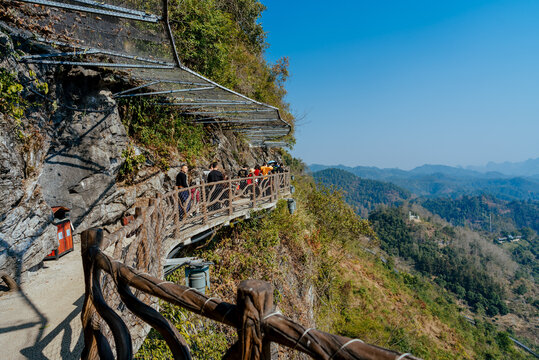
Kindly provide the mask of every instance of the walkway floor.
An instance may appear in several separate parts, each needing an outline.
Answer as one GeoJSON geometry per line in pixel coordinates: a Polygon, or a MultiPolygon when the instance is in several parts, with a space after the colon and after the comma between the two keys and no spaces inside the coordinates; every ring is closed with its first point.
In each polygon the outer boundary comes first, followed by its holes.
{"type": "Polygon", "coordinates": [[[8,360],[13,359],[79,359],[83,346],[80,315],[83,300],[84,288],[84,283],[79,244],[75,244],[75,250],[56,261],[46,261],[42,270],[30,275],[20,291],[4,295],[0,299],[0,358],[8,360]]]}
{"type": "MultiPolygon", "coordinates": [[[[45,261],[43,269],[29,275],[29,279],[24,283],[20,291],[0,296],[0,360],[20,359],[79,359],[83,348],[83,340],[80,315],[84,296],[84,280],[80,252],[80,244],[75,244],[75,250],[56,261],[45,261]]],[[[206,224],[193,223],[181,228],[183,241],[179,239],[170,239],[166,245],[170,249],[182,242],[186,244],[190,243],[191,237],[217,225],[225,224],[238,217],[246,217],[252,210],[257,211],[275,206],[276,203],[269,201],[262,202],[254,209],[249,207],[249,201],[241,198],[235,206],[233,215],[221,214],[211,217],[206,224]]]]}

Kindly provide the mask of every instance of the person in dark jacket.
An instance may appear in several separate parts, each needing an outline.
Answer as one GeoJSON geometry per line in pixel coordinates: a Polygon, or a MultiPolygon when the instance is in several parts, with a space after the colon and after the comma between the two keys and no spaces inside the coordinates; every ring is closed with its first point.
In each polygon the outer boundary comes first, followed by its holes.
{"type": "MultiPolygon", "coordinates": [[[[179,189],[184,188],[190,187],[188,185],[188,167],[185,163],[181,167],[181,169],[176,178],[176,185],[179,189]]],[[[179,193],[179,197],[182,204],[179,208],[180,219],[183,219],[185,213],[189,212],[191,203],[188,199],[189,199],[189,191],[182,191],[179,193]]]]}
{"type": "MultiPolygon", "coordinates": [[[[210,168],[211,170],[208,176],[208,183],[223,181],[225,176],[219,170],[219,166],[217,162],[213,162],[210,168]]],[[[215,201],[216,199],[220,199],[224,196],[219,196],[222,194],[223,184],[216,184],[209,187],[209,198],[210,202],[215,201]]],[[[212,212],[221,208],[221,203],[218,201],[217,203],[210,205],[208,209],[212,212]]]]}
{"type": "Polygon", "coordinates": [[[241,190],[243,193],[243,191],[247,185],[247,181],[246,179],[249,175],[249,171],[246,165],[244,165],[238,172],[238,176],[241,180],[240,181],[238,190],[241,190]]]}

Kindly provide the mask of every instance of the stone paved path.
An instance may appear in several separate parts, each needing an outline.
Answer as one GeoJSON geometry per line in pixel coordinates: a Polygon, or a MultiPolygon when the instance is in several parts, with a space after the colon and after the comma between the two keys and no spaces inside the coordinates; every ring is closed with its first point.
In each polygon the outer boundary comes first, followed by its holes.
{"type": "Polygon", "coordinates": [[[45,261],[44,268],[29,276],[29,278],[23,285],[21,291],[0,296],[0,359],[80,359],[83,343],[80,315],[83,300],[84,288],[84,283],[79,244],[75,244],[75,250],[56,261],[45,261]]]}

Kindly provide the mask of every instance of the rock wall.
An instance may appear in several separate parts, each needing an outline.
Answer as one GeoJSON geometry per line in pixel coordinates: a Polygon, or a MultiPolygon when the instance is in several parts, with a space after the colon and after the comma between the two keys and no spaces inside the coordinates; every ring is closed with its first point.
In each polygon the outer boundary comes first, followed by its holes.
{"type": "MultiPolygon", "coordinates": [[[[50,224],[53,218],[52,211],[44,199],[41,188],[38,183],[39,165],[47,150],[47,141],[39,134],[28,133],[28,137],[21,141],[21,136],[14,120],[0,112],[0,271],[7,271],[19,284],[26,271],[40,264],[42,260],[53,248],[56,237],[56,228],[50,224]]],[[[25,72],[27,77],[30,68],[25,68],[16,62],[13,53],[13,43],[11,38],[4,33],[0,32],[0,68],[17,74],[25,72]]],[[[28,117],[28,123],[24,130],[30,131],[36,127],[44,127],[47,119],[33,111],[28,117]]]]}
{"type": "MultiPolygon", "coordinates": [[[[37,66],[18,62],[17,58],[33,45],[23,34],[17,33],[0,23],[0,67],[16,75],[18,81],[26,86],[23,94],[32,104],[26,112],[21,128],[27,136],[25,142],[18,136],[12,119],[0,113],[0,271],[7,271],[21,283],[27,270],[39,268],[44,257],[56,246],[56,228],[53,224],[52,206],[63,206],[69,208],[75,235],[90,227],[107,227],[113,229],[123,214],[133,208],[138,199],[154,196],[171,188],[182,159],[173,160],[171,169],[166,173],[159,171],[148,163],[135,180],[136,185],[128,186],[116,183],[117,175],[123,160],[121,154],[129,141],[110,90],[127,84],[119,84],[119,78],[110,72],[103,72],[74,67],[37,66]],[[46,99],[31,92],[33,78],[46,82],[49,90],[46,99]]],[[[241,165],[253,166],[274,158],[277,154],[258,148],[251,148],[238,140],[233,133],[215,127],[211,129],[215,150],[211,159],[198,159],[198,168],[193,169],[192,176],[200,175],[210,162],[219,160],[228,176],[234,176],[241,165]]]]}

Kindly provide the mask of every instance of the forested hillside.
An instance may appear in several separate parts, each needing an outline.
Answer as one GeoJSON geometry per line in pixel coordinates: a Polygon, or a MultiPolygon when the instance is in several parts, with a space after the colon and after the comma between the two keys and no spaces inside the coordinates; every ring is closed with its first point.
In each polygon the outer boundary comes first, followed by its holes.
{"type": "MultiPolygon", "coordinates": [[[[412,260],[416,269],[426,276],[435,276],[438,283],[452,291],[471,305],[475,311],[484,312],[490,316],[507,314],[508,309],[504,302],[505,298],[503,288],[499,277],[493,277],[493,271],[494,260],[500,260],[496,265],[496,273],[502,273],[504,269],[516,268],[515,264],[507,266],[511,262],[508,256],[503,257],[502,251],[495,251],[495,245],[462,230],[451,227],[433,223],[410,223],[406,222],[407,213],[401,208],[387,208],[372,212],[369,219],[381,241],[381,248],[391,254],[406,259],[412,260]],[[482,251],[474,252],[474,256],[469,256],[469,246],[480,246],[482,251]],[[491,259],[487,257],[494,254],[500,259],[491,259]],[[470,241],[477,241],[476,245],[472,245],[470,241]]],[[[512,272],[505,276],[514,276],[512,272]]]]}
{"type": "Polygon", "coordinates": [[[380,205],[398,205],[411,196],[410,192],[390,183],[360,178],[349,172],[339,169],[332,168],[319,171],[312,174],[315,180],[327,187],[334,186],[343,191],[343,195],[346,201],[356,209],[363,216],[368,216],[368,212],[373,210],[380,205]]]}
{"type": "Polygon", "coordinates": [[[362,178],[390,182],[419,196],[430,197],[444,197],[457,198],[464,195],[479,195],[488,194],[504,200],[539,200],[539,183],[535,177],[513,177],[499,173],[482,173],[470,170],[439,165],[424,165],[408,171],[397,169],[381,169],[374,167],[356,166],[358,167],[314,165],[310,165],[311,171],[317,171],[333,167],[348,171],[362,178]]]}
{"type": "Polygon", "coordinates": [[[482,196],[463,196],[457,199],[445,198],[423,199],[419,201],[423,207],[440,216],[454,225],[463,226],[469,226],[473,228],[488,231],[492,227],[492,231],[496,234],[509,233],[531,237],[535,236],[529,229],[539,232],[539,202],[535,201],[504,201],[492,196],[484,195],[482,196]]]}
{"type": "Polygon", "coordinates": [[[521,265],[526,271],[531,273],[534,279],[539,279],[539,238],[537,234],[539,230],[539,202],[533,201],[503,201],[490,196],[479,196],[473,197],[465,196],[458,199],[443,198],[418,200],[422,206],[431,212],[438,215],[455,226],[463,226],[483,232],[484,236],[497,243],[499,238],[505,239],[499,246],[505,248],[515,261],[521,265]],[[507,240],[509,235],[518,240],[511,242],[507,240]]]}
{"type": "MultiPolygon", "coordinates": [[[[367,221],[359,217],[344,201],[340,193],[314,183],[310,177],[300,176],[294,183],[297,189],[294,195],[299,209],[291,216],[284,201],[276,209],[262,217],[249,219],[221,231],[195,251],[194,255],[213,261],[211,295],[227,300],[234,299],[236,282],[248,278],[260,278],[271,282],[275,289],[275,298],[280,311],[306,325],[405,352],[409,352],[426,360],[455,359],[527,359],[526,354],[514,346],[509,339],[509,333],[499,330],[488,320],[473,315],[447,290],[430,279],[395,266],[395,260],[379,249],[380,242],[367,221]],[[475,325],[470,324],[465,316],[475,316],[475,325]]],[[[215,359],[221,357],[229,344],[236,340],[234,333],[223,327],[184,312],[172,305],[163,305],[163,312],[186,337],[196,359],[215,359]]],[[[153,330],[136,358],[165,359],[171,357],[161,336],[153,330]]],[[[300,358],[281,347],[278,359],[300,358]]],[[[168,277],[172,281],[183,281],[183,270],[168,277]]],[[[500,304],[494,304],[492,312],[500,304]]],[[[398,232],[404,227],[396,227],[398,232]]]]}
{"type": "MultiPolygon", "coordinates": [[[[388,202],[369,211],[369,219],[380,240],[380,247],[390,255],[389,262],[406,264],[426,278],[432,279],[440,286],[450,291],[471,307],[473,312],[495,320],[502,328],[512,328],[510,324],[519,324],[517,333],[533,342],[537,340],[533,332],[533,318],[537,313],[539,303],[535,300],[538,292],[537,281],[539,270],[537,252],[537,233],[531,227],[536,225],[538,209],[535,201],[504,201],[491,196],[463,196],[457,199],[447,198],[426,198],[404,199],[397,203],[388,202]],[[500,235],[522,235],[526,238],[516,242],[498,244],[496,240],[500,235]],[[489,213],[492,220],[493,233],[489,232],[489,213]],[[418,218],[409,218],[409,211],[418,218]]],[[[312,174],[319,184],[326,184],[344,192],[344,198],[358,211],[365,211],[373,199],[386,200],[387,184],[373,181],[384,186],[357,186],[363,180],[341,169],[326,169],[312,174]]]]}

